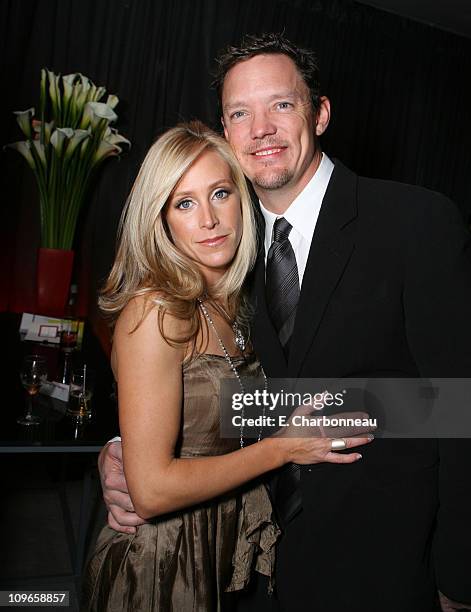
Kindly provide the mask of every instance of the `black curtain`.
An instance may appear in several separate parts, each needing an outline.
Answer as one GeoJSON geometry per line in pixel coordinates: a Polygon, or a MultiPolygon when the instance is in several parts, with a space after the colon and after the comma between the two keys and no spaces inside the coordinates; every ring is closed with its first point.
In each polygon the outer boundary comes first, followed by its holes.
{"type": "MultiPolygon", "coordinates": [[[[419,184],[447,194],[457,202],[466,218],[471,214],[471,110],[471,40],[347,0],[145,0],[2,0],[0,5],[2,61],[2,144],[22,138],[10,112],[37,104],[40,68],[46,66],[60,73],[81,72],[120,97],[118,129],[132,141],[132,150],[119,161],[110,159],[94,189],[77,238],[78,265],[76,271],[83,299],[93,311],[97,288],[109,270],[114,254],[116,229],[121,209],[147,148],[159,133],[179,121],[197,117],[215,127],[219,124],[215,94],[210,88],[213,59],[220,48],[238,41],[243,34],[279,30],[298,43],[318,50],[322,77],[322,92],[330,97],[333,111],[331,124],[323,140],[323,148],[361,174],[419,184]]],[[[28,168],[18,155],[3,152],[2,261],[1,309],[30,310],[33,304],[36,249],[40,240],[36,189],[28,168]]]]}

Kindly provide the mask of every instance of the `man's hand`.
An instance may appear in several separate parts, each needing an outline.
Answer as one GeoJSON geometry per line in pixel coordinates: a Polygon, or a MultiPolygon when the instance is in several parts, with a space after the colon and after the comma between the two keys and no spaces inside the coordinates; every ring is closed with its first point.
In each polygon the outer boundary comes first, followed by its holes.
{"type": "Polygon", "coordinates": [[[117,532],[132,534],[136,532],[136,526],[141,525],[147,522],[136,514],[129,494],[123,470],[122,457],[122,449],[120,440],[106,444],[100,453],[98,460],[98,465],[103,493],[103,497],[108,511],[108,525],[117,532]]]}
{"type": "MultiPolygon", "coordinates": [[[[374,432],[376,427],[372,425],[351,425],[339,426],[303,425],[294,425],[293,420],[296,417],[318,417],[318,409],[316,409],[310,404],[303,404],[295,409],[291,414],[284,427],[272,435],[279,437],[290,437],[297,438],[305,437],[340,438],[357,437],[374,432]]],[[[349,419],[358,420],[365,422],[370,419],[370,415],[366,412],[359,411],[355,412],[347,412],[331,414],[328,418],[330,419],[345,420],[349,419]]]]}
{"type": "Polygon", "coordinates": [[[439,592],[440,601],[442,612],[458,612],[462,610],[471,610],[471,605],[467,604],[464,604],[451,600],[443,594],[444,593],[439,592]]]}

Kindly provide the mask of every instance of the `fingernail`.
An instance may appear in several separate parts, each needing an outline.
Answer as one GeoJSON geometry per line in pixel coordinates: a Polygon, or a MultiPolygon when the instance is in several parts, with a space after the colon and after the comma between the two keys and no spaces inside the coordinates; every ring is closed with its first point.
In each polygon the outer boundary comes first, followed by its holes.
{"type": "Polygon", "coordinates": [[[364,457],[360,454],[357,454],[357,460],[363,459],[361,458],[364,457]]]}
{"type": "Polygon", "coordinates": [[[375,436],[371,434],[367,434],[369,435],[367,436],[369,440],[374,440],[375,436]]]}

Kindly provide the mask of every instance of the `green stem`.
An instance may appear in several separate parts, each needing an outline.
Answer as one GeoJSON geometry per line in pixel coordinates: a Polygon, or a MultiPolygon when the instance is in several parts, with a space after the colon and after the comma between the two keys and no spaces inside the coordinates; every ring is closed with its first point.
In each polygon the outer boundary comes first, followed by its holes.
{"type": "Polygon", "coordinates": [[[64,241],[72,247],[77,222],[80,211],[82,207],[85,195],[88,188],[91,172],[89,170],[81,176],[77,176],[78,179],[71,204],[68,209],[64,224],[64,241]]]}
{"type": "Polygon", "coordinates": [[[44,167],[38,154],[31,140],[30,142],[30,150],[35,163],[35,168],[33,172],[35,176],[38,187],[40,198],[40,217],[41,233],[44,239],[46,223],[47,197],[47,168],[44,167]]]}

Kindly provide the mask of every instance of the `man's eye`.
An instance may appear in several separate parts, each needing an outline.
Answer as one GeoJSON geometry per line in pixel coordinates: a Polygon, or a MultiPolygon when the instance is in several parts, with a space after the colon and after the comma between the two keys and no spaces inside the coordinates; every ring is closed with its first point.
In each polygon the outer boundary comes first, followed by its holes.
{"type": "Polygon", "coordinates": [[[289,102],[284,101],[278,103],[277,106],[279,109],[283,110],[287,109],[292,108],[293,104],[289,102]]]}
{"type": "Polygon", "coordinates": [[[229,191],[225,189],[220,189],[216,191],[213,197],[220,200],[227,198],[229,194],[229,191]]]}
{"type": "Polygon", "coordinates": [[[180,201],[177,205],[176,208],[183,210],[187,210],[191,208],[192,204],[193,204],[191,200],[182,200],[184,201],[180,201]]]}
{"type": "Polygon", "coordinates": [[[245,112],[243,111],[236,111],[231,114],[231,119],[239,119],[245,115],[245,112]]]}

